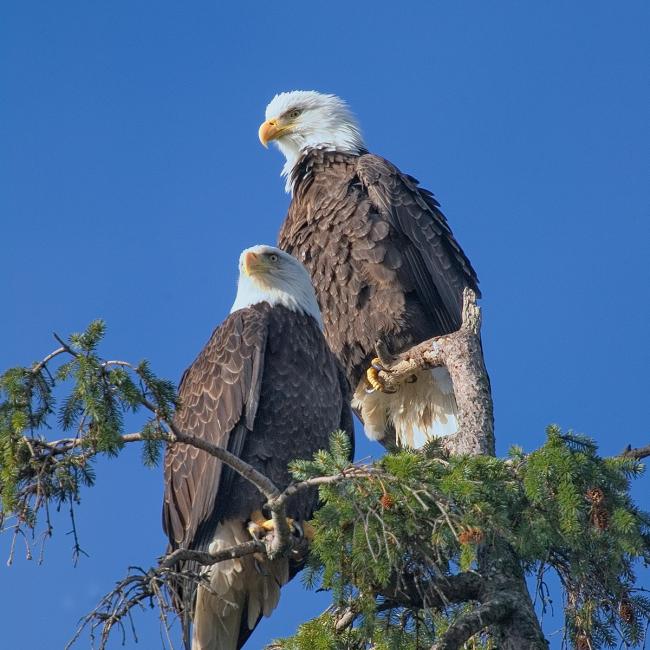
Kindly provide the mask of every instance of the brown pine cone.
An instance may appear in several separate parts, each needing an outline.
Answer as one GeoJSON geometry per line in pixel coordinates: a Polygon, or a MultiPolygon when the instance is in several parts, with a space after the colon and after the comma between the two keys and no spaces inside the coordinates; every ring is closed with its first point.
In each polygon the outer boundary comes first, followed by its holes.
{"type": "Polygon", "coordinates": [[[601,506],[597,506],[592,509],[591,518],[592,524],[597,528],[602,531],[607,530],[609,523],[609,514],[607,510],[601,506]]]}
{"type": "Polygon", "coordinates": [[[619,614],[621,619],[626,623],[630,624],[634,622],[635,618],[635,613],[634,608],[631,602],[627,599],[623,599],[620,603],[619,608],[619,614]]]}
{"type": "Polygon", "coordinates": [[[483,531],[478,528],[472,527],[462,531],[459,535],[459,540],[462,544],[466,544],[470,543],[479,544],[483,541],[484,537],[483,531]]]}
{"type": "Polygon", "coordinates": [[[460,532],[459,536],[459,540],[461,544],[466,544],[470,543],[471,537],[470,531],[468,530],[464,530],[460,532]]]}
{"type": "Polygon", "coordinates": [[[602,489],[598,487],[595,487],[588,490],[586,494],[588,500],[597,505],[601,504],[604,499],[604,493],[602,489]]]}

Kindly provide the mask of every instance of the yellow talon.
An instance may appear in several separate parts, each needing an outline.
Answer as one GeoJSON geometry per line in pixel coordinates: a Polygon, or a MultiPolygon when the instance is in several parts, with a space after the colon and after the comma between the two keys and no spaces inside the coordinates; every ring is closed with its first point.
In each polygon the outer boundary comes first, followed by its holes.
{"type": "MultiPolygon", "coordinates": [[[[272,519],[268,519],[261,522],[261,526],[265,531],[270,532],[274,531],[275,527],[275,523],[272,519]]],[[[286,520],[290,529],[295,521],[291,518],[287,517],[286,520]]]]}
{"type": "Polygon", "coordinates": [[[366,370],[366,378],[368,382],[373,389],[377,391],[383,392],[383,385],[379,379],[378,372],[375,368],[371,367],[366,370]]]}
{"type": "Polygon", "coordinates": [[[266,520],[261,511],[259,510],[255,510],[257,511],[252,512],[249,518],[249,521],[259,526],[263,526],[262,525],[266,520]]]}
{"type": "Polygon", "coordinates": [[[380,392],[384,392],[384,386],[382,382],[379,377],[379,371],[376,366],[380,365],[380,361],[378,358],[374,358],[371,362],[370,367],[366,371],[366,378],[371,387],[376,391],[380,392]]]}
{"type": "MultiPolygon", "coordinates": [[[[252,513],[249,520],[248,529],[251,534],[255,537],[262,537],[266,534],[274,531],[275,525],[272,519],[266,519],[261,511],[257,510],[252,513]]],[[[287,523],[290,528],[293,526],[294,520],[291,518],[287,518],[287,523]]]]}

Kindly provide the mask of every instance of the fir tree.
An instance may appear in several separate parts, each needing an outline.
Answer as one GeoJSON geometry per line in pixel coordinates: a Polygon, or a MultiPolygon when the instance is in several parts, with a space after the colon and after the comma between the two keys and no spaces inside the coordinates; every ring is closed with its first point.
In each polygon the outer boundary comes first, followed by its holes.
{"type": "MultiPolygon", "coordinates": [[[[463,398],[459,400],[466,437],[453,443],[431,443],[421,450],[393,449],[374,463],[348,463],[349,441],[343,432],[332,432],[330,448],[291,466],[295,482],[284,492],[229,453],[177,430],[172,419],[178,403],[173,383],[158,378],[148,364],[103,359],[98,350],[106,327],[97,320],[84,332],[68,338],[38,364],[6,370],[0,378],[0,520],[5,534],[22,535],[43,527],[51,535],[50,506],[68,505],[72,523],[84,489],[93,487],[95,462],[99,455],[118,457],[125,444],[141,443],[144,465],[157,465],[164,445],[179,440],[215,455],[257,485],[280,521],[288,495],[318,485],[323,505],[315,515],[304,580],[306,587],[331,591],[332,605],[319,618],[303,623],[292,637],[276,641],[271,647],[289,650],[469,648],[547,647],[523,579],[535,575],[542,604],[547,597],[544,577],[553,571],[563,587],[566,644],[579,649],[641,644],[650,620],[650,601],[635,580],[635,567],[650,560],[650,519],[630,498],[630,482],[644,471],[641,460],[650,454],[650,449],[629,450],[617,457],[601,458],[594,440],[550,426],[543,447],[529,454],[516,447],[503,460],[483,451],[491,448],[491,413],[463,415],[463,398]],[[142,413],[142,426],[137,433],[124,432],[124,415],[142,413]]],[[[306,544],[280,530],[272,539],[251,541],[215,555],[182,550],[163,557],[152,569],[128,574],[81,623],[96,632],[100,648],[139,602],[157,602],[164,621],[171,610],[167,581],[176,574],[178,561],[191,557],[205,566],[244,553],[306,553],[306,544]]],[[[472,325],[423,355],[419,363],[449,362],[453,354],[476,356],[479,319],[472,325]]],[[[475,377],[473,403],[491,407],[482,361],[463,365],[475,377]]],[[[418,360],[413,356],[394,364],[393,382],[398,380],[418,360]]],[[[462,368],[451,373],[456,387],[463,386],[462,368]]],[[[83,551],[74,535],[75,557],[83,551]]],[[[471,303],[465,311],[471,324],[471,303]]]]}

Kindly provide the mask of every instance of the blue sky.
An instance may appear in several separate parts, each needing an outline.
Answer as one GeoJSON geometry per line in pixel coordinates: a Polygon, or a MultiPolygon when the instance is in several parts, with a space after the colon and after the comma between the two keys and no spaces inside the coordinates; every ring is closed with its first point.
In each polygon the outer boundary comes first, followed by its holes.
{"type": "MultiPolygon", "coordinates": [[[[594,436],[605,454],[648,443],[648,262],[647,113],[648,5],[643,2],[430,2],[402,6],[381,2],[274,3],[140,2],[7,2],[0,9],[0,215],[3,244],[0,367],[29,363],[53,349],[52,331],[68,334],[100,316],[109,323],[105,354],[135,360],[148,357],[157,373],[177,380],[229,309],[234,296],[237,254],[250,244],[273,242],[289,202],[280,179],[281,156],[258,145],[257,128],[273,93],[298,88],[333,92],[347,99],[360,119],[369,147],[420,179],[438,197],[454,231],[478,271],[484,296],[484,347],[494,390],[498,452],[517,442],[530,450],[544,442],[544,427],[551,422],[594,436]]],[[[76,623],[131,565],[148,566],[166,545],[160,526],[161,471],[142,469],[135,448],[116,461],[99,463],[97,487],[86,493],[79,513],[80,541],[90,556],[72,568],[67,520],[60,515],[42,567],[19,552],[11,569],[1,564],[3,645],[19,650],[61,648],[76,623]]],[[[274,617],[260,625],[249,647],[256,648],[327,606],[327,596],[304,591],[297,579],[287,590],[274,617]]],[[[160,631],[155,612],[142,612],[135,618],[142,648],[160,647],[160,631]]],[[[359,456],[378,455],[382,449],[358,436],[359,456]]],[[[648,509],[649,478],[638,481],[634,492],[648,509]]],[[[545,626],[550,634],[560,625],[551,619],[545,626]]],[[[0,539],[0,557],[9,549],[0,539]]]]}

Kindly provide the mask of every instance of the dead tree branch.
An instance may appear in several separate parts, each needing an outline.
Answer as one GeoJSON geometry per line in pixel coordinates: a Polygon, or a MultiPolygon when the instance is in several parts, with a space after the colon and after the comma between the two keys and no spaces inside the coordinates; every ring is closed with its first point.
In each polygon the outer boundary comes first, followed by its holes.
{"type": "Polygon", "coordinates": [[[645,458],[650,457],[650,444],[643,447],[637,448],[633,448],[629,445],[620,455],[626,458],[630,458],[638,460],[641,460],[645,458]]]}
{"type": "MultiPolygon", "coordinates": [[[[161,434],[158,439],[174,444],[184,444],[195,447],[217,458],[237,472],[257,487],[268,500],[273,500],[281,495],[280,490],[264,475],[232,453],[223,448],[212,444],[203,439],[184,433],[173,422],[167,423],[170,430],[167,434],[161,434]]],[[[53,441],[45,441],[40,439],[25,437],[24,439],[41,451],[45,455],[53,456],[66,454],[77,448],[84,448],[88,446],[88,442],[82,438],[64,438],[53,441]]],[[[141,442],[148,439],[139,432],[121,435],[122,443],[141,442]]],[[[151,404],[151,409],[155,414],[155,407],[151,404]]],[[[95,453],[91,448],[90,453],[95,453]]]]}
{"type": "Polygon", "coordinates": [[[382,344],[377,345],[378,355],[387,372],[381,371],[380,376],[388,389],[392,388],[404,382],[417,371],[444,365],[450,373],[458,409],[459,433],[443,438],[443,445],[454,454],[494,454],[493,406],[489,379],[484,362],[480,333],[481,321],[481,312],[476,302],[476,294],[467,287],[463,295],[463,318],[461,328],[453,333],[431,339],[417,345],[395,358],[390,358],[382,344]]]}
{"type": "Polygon", "coordinates": [[[255,553],[262,553],[266,552],[266,546],[262,541],[255,539],[237,545],[214,553],[204,552],[181,548],[174,551],[161,558],[158,569],[152,570],[155,572],[169,569],[182,562],[192,561],[203,566],[209,566],[224,561],[238,558],[255,553]]]}
{"type": "Polygon", "coordinates": [[[31,369],[32,373],[36,374],[42,370],[49,362],[57,356],[64,353],[68,352],[69,349],[68,346],[62,346],[50,353],[39,362],[33,365],[31,369]]]}

